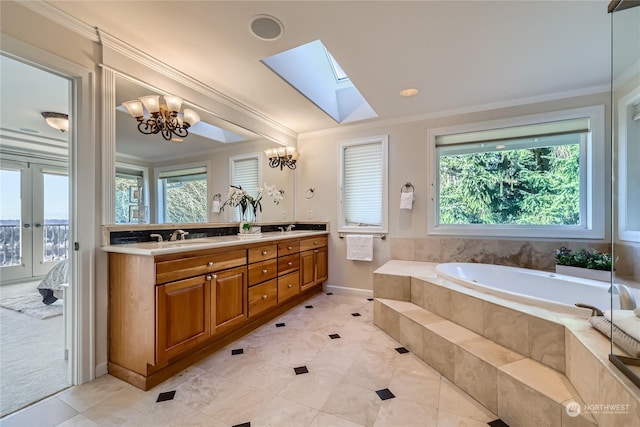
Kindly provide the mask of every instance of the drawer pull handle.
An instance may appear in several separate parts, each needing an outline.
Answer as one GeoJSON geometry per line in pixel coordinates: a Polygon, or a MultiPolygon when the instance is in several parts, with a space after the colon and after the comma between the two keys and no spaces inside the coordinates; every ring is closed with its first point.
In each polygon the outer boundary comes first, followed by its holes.
{"type": "Polygon", "coordinates": [[[292,246],[288,246],[287,248],[288,250],[292,250],[293,249],[292,246]]]}
{"type": "Polygon", "coordinates": [[[288,284],[288,288],[292,288],[292,284],[288,284]]]}
{"type": "Polygon", "coordinates": [[[268,251],[263,251],[261,252],[263,256],[268,254],[268,251]]]}
{"type": "Polygon", "coordinates": [[[212,267],[214,264],[214,262],[213,261],[209,261],[207,264],[208,267],[212,267]]]}
{"type": "Polygon", "coordinates": [[[291,261],[287,263],[288,266],[292,266],[293,264],[291,261]]]}
{"type": "Polygon", "coordinates": [[[262,272],[264,274],[265,274],[269,271],[267,269],[263,269],[262,272]]]}
{"type": "Polygon", "coordinates": [[[262,297],[263,300],[266,300],[268,298],[267,294],[263,294],[262,297]]]}

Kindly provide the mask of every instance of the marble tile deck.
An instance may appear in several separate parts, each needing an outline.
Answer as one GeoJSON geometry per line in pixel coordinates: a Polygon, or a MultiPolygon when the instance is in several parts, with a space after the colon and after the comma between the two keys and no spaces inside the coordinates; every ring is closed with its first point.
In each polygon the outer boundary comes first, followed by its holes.
{"type": "Polygon", "coordinates": [[[322,293],[303,303],[146,393],[107,374],[87,384],[75,387],[0,420],[0,427],[93,426],[199,426],[216,427],[245,425],[286,427],[305,426],[316,427],[401,426],[405,427],[484,426],[499,418],[410,352],[397,352],[401,344],[373,325],[373,302],[364,297],[322,293]],[[284,323],[285,327],[275,327],[276,323],[284,323]]]}

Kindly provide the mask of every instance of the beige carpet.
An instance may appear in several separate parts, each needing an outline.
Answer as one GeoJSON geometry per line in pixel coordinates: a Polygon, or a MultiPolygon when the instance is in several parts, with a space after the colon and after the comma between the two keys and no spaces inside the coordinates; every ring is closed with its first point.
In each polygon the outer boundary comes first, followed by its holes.
{"type": "Polygon", "coordinates": [[[0,306],[23,313],[29,316],[40,319],[47,319],[62,315],[63,309],[63,302],[59,300],[50,305],[45,305],[42,301],[42,297],[38,292],[21,295],[0,298],[0,306]]]}
{"type": "MultiPolygon", "coordinates": [[[[45,319],[36,318],[21,312],[0,307],[0,418],[19,409],[53,394],[69,386],[68,375],[68,363],[64,357],[64,316],[58,315],[45,319]]],[[[5,286],[0,287],[0,300],[27,294],[35,290],[37,283],[5,286]]],[[[62,310],[62,300],[59,304],[57,310],[62,310]]],[[[44,306],[40,299],[39,304],[44,306]]]]}

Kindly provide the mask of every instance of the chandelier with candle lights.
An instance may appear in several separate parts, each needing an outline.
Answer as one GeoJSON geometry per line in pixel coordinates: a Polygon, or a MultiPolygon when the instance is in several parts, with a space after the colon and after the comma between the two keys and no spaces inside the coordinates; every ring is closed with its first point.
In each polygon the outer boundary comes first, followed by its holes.
{"type": "Polygon", "coordinates": [[[144,134],[161,134],[165,140],[173,140],[177,142],[182,140],[172,138],[183,138],[188,136],[188,128],[192,126],[200,120],[198,114],[193,110],[185,108],[183,113],[179,113],[183,100],[176,96],[165,95],[164,98],[165,103],[160,103],[159,95],[147,95],[134,100],[124,102],[122,105],[126,108],[130,115],[138,121],[138,130],[144,134]],[[145,109],[147,113],[145,116],[145,109]]]}
{"type": "Polygon", "coordinates": [[[296,168],[296,162],[299,157],[299,153],[297,151],[295,147],[279,147],[265,150],[265,154],[269,160],[269,166],[273,168],[281,167],[280,168],[282,171],[284,166],[286,166],[294,171],[296,168]]]}

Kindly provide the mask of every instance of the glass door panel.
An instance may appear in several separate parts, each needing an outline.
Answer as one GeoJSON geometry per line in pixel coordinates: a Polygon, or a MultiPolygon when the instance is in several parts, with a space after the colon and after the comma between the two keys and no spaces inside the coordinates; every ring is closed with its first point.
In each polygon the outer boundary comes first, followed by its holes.
{"type": "Polygon", "coordinates": [[[26,195],[30,194],[31,175],[26,163],[3,161],[0,165],[0,281],[11,281],[31,276],[32,247],[31,198],[26,195]]]}

